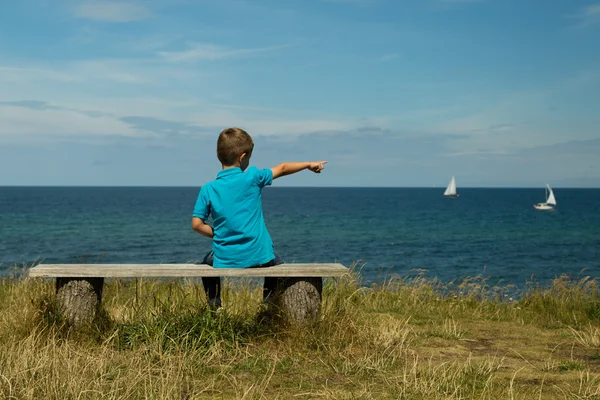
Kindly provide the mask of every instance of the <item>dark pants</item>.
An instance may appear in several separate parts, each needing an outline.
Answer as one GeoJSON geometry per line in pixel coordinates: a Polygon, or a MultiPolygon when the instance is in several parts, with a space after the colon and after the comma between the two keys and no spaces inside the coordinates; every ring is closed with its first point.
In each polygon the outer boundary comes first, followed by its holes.
{"type": "MultiPolygon", "coordinates": [[[[205,292],[210,306],[215,307],[221,307],[221,298],[220,294],[221,290],[221,277],[203,277],[202,280],[205,292]]],[[[272,293],[276,288],[277,278],[273,277],[265,277],[263,287],[263,300],[267,301],[272,293]]],[[[276,254],[275,253],[275,258],[267,263],[250,267],[251,268],[264,268],[272,266],[279,265],[284,263],[283,259],[276,254]]],[[[202,263],[213,266],[214,260],[214,256],[211,250],[204,258],[202,263]]]]}

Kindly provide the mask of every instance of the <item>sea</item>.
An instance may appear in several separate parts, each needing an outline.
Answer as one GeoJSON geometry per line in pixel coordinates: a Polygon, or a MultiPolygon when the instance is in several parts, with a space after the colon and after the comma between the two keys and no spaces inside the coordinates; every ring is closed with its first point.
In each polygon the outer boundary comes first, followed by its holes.
{"type": "MultiPolygon", "coordinates": [[[[559,206],[553,211],[535,211],[533,204],[545,200],[544,188],[526,189],[501,189],[467,188],[459,190],[460,198],[452,199],[442,197],[444,188],[330,188],[268,187],[263,190],[263,207],[266,222],[277,252],[286,262],[337,262],[348,266],[355,265],[360,269],[364,285],[380,282],[397,277],[411,277],[418,273],[447,283],[479,275],[494,284],[522,286],[533,281],[543,285],[564,274],[574,278],[600,277],[600,189],[553,189],[559,206]]],[[[19,272],[37,263],[181,263],[200,261],[210,248],[212,242],[191,230],[191,214],[199,189],[190,187],[0,187],[0,275],[19,272]]]]}

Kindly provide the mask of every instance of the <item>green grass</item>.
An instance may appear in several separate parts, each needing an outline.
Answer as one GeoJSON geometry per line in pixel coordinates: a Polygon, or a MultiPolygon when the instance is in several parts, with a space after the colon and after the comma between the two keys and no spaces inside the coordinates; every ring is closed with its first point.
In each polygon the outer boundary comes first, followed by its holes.
{"type": "Polygon", "coordinates": [[[54,281],[9,277],[0,281],[0,398],[98,399],[137,398],[176,399],[215,398],[276,399],[301,398],[358,399],[540,399],[600,399],[600,326],[598,281],[590,279],[572,280],[562,276],[547,287],[531,285],[516,299],[511,299],[514,288],[489,286],[485,280],[477,277],[448,285],[419,276],[410,280],[395,278],[376,286],[362,287],[358,274],[325,282],[321,318],[314,325],[290,329],[263,323],[257,318],[262,293],[256,282],[243,280],[227,281],[223,292],[224,312],[208,311],[201,282],[194,280],[143,280],[141,299],[136,302],[135,280],[108,280],[105,285],[102,311],[91,325],[75,330],[64,324],[54,298],[54,281]]]}

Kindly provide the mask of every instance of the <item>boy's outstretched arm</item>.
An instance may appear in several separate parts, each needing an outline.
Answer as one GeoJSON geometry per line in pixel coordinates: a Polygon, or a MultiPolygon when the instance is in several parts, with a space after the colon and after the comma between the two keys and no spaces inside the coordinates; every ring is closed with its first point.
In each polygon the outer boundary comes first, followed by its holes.
{"type": "Polygon", "coordinates": [[[192,229],[197,232],[204,236],[209,238],[213,238],[214,236],[214,229],[210,226],[205,223],[202,219],[193,216],[192,221],[192,229]]]}
{"type": "Polygon", "coordinates": [[[317,162],[285,162],[271,168],[273,175],[273,179],[276,179],[282,176],[290,175],[296,173],[305,169],[308,169],[316,173],[320,173],[320,171],[324,169],[324,165],[328,161],[319,161],[317,162]]]}

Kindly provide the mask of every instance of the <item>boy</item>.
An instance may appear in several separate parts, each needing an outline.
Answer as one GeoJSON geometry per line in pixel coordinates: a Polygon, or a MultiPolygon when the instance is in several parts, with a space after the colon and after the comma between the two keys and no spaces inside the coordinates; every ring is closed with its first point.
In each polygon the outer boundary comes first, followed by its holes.
{"type": "MultiPolygon", "coordinates": [[[[274,179],[306,169],[319,174],[327,161],[282,163],[270,169],[259,170],[256,166],[248,168],[254,146],[251,136],[245,131],[238,128],[227,128],[220,133],[217,143],[217,156],[222,165],[222,170],[218,173],[217,178],[201,187],[193,213],[192,229],[204,236],[213,239],[212,250],[204,259],[203,263],[219,268],[266,267],[283,263],[274,253],[272,241],[266,228],[263,216],[261,193],[262,188],[271,184],[274,179]],[[212,216],[214,228],[206,224],[208,215],[212,216]]],[[[203,283],[210,307],[214,309],[221,306],[220,291],[220,278],[202,278],[203,283]]],[[[265,279],[263,296],[266,300],[275,283],[274,279],[265,279]]]]}

